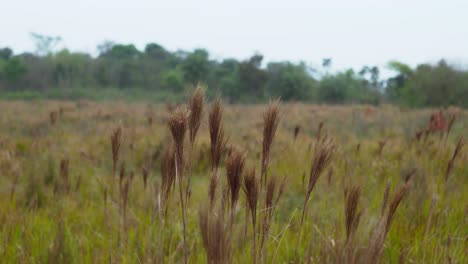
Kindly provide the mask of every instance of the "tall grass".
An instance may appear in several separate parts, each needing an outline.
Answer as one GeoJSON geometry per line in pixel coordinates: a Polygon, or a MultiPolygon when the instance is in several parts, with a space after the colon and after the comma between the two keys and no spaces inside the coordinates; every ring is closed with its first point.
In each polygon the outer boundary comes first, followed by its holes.
{"type": "Polygon", "coordinates": [[[282,105],[277,101],[267,106],[226,106],[218,99],[207,103],[207,115],[203,116],[205,100],[200,86],[186,104],[162,106],[62,102],[35,103],[35,116],[30,115],[33,106],[0,102],[0,109],[5,114],[0,123],[0,192],[0,258],[3,263],[348,263],[463,263],[468,260],[465,253],[467,181],[468,159],[464,138],[468,114],[463,111],[444,123],[440,113],[427,110],[403,112],[393,108],[375,108],[379,115],[367,115],[363,106],[333,106],[282,105]],[[363,117],[357,122],[351,118],[362,112],[363,117]],[[53,123],[49,115],[56,112],[53,123]],[[151,122],[147,116],[151,107],[151,122]]]}

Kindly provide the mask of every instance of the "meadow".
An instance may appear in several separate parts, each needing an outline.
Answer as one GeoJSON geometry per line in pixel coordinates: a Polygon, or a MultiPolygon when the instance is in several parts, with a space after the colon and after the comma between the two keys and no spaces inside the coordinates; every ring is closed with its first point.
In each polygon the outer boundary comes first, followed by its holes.
{"type": "Polygon", "coordinates": [[[0,101],[0,263],[468,263],[468,156],[466,142],[468,131],[468,111],[461,109],[405,109],[387,105],[375,107],[364,105],[331,106],[273,102],[267,105],[229,105],[217,100],[206,101],[199,89],[182,105],[114,102],[70,101],[0,101]]]}

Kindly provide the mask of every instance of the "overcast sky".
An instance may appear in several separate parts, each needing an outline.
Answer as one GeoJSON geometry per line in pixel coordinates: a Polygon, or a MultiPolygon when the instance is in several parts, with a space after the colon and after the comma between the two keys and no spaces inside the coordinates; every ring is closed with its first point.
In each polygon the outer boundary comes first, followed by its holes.
{"type": "Polygon", "coordinates": [[[134,0],[130,1],[108,0],[29,0],[3,0],[0,18],[0,46],[9,46],[17,53],[35,49],[29,31],[63,37],[63,45],[74,51],[83,51],[96,54],[96,46],[105,39],[120,43],[133,43],[142,50],[146,43],[155,42],[172,51],[179,49],[190,50],[197,48],[206,48],[214,59],[229,57],[244,59],[256,52],[263,53],[267,61],[278,60],[304,61],[318,66],[323,58],[332,57],[335,70],[346,67],[359,68],[363,65],[384,65],[391,60],[399,60],[414,65],[423,62],[434,62],[444,57],[457,64],[466,64],[468,60],[468,0],[291,0],[285,1],[265,0],[213,0],[183,1],[175,0],[157,1],[134,0]]]}

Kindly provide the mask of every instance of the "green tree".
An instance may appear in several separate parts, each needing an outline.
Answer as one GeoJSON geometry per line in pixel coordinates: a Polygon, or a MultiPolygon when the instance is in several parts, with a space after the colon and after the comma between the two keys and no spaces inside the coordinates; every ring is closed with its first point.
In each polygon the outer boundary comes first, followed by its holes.
{"type": "Polygon", "coordinates": [[[10,82],[16,82],[25,72],[26,74],[26,68],[24,64],[19,58],[15,57],[14,57],[7,61],[3,68],[3,74],[6,80],[10,82]]]}
{"type": "Polygon", "coordinates": [[[324,102],[331,103],[366,103],[377,104],[380,100],[380,94],[377,89],[372,89],[367,83],[367,81],[355,73],[351,70],[346,70],[348,71],[338,73],[334,75],[327,75],[320,81],[319,92],[319,99],[324,102]]]}
{"type": "Polygon", "coordinates": [[[264,93],[266,84],[268,80],[268,75],[266,71],[261,68],[261,64],[263,59],[263,55],[255,54],[249,59],[240,63],[239,68],[239,77],[240,93],[250,101],[255,101],[260,99],[264,99],[265,95],[264,93]]]}
{"type": "Polygon", "coordinates": [[[269,95],[275,97],[280,97],[284,100],[305,101],[310,100],[313,96],[313,91],[316,87],[316,83],[314,79],[309,76],[306,66],[304,63],[297,65],[287,62],[285,63],[269,63],[267,67],[269,76],[268,87],[269,95]]]}
{"type": "Polygon", "coordinates": [[[221,63],[214,65],[210,73],[210,77],[207,83],[208,87],[207,96],[216,96],[221,95],[226,98],[227,98],[229,102],[233,103],[239,100],[241,96],[241,92],[239,78],[239,62],[234,59],[224,59],[221,63]]]}
{"type": "Polygon", "coordinates": [[[61,37],[57,36],[49,36],[36,33],[30,33],[30,35],[35,43],[36,50],[36,54],[39,56],[47,56],[53,53],[53,52],[55,48],[61,41],[61,37]]]}
{"type": "Polygon", "coordinates": [[[166,90],[173,92],[179,92],[183,91],[184,87],[183,74],[181,70],[179,69],[173,69],[162,73],[162,75],[163,85],[166,90]]]}
{"type": "Polygon", "coordinates": [[[52,76],[54,85],[59,86],[84,86],[93,83],[92,76],[90,73],[90,67],[92,62],[92,58],[88,54],[82,53],[72,53],[66,49],[64,49],[57,53],[52,55],[51,62],[54,66],[52,76]]]}
{"type": "Polygon", "coordinates": [[[140,51],[132,44],[125,45],[123,44],[114,44],[108,51],[101,54],[101,56],[103,56],[107,57],[111,59],[115,59],[119,60],[126,59],[136,59],[140,56],[140,51]]]}
{"type": "Polygon", "coordinates": [[[455,105],[464,106],[468,105],[468,81],[466,73],[449,65],[442,59],[437,65],[423,64],[417,66],[415,70],[405,68],[399,69],[399,75],[392,79],[389,85],[388,90],[389,95],[394,101],[404,105],[415,107],[430,106],[442,106],[455,105]],[[399,83],[396,78],[405,79],[399,83]]]}
{"type": "Polygon", "coordinates": [[[0,59],[7,60],[8,60],[12,57],[13,53],[13,52],[10,48],[6,47],[5,48],[1,48],[0,51],[0,59]]]}
{"type": "Polygon", "coordinates": [[[184,75],[185,80],[193,85],[197,84],[199,82],[206,82],[209,72],[210,68],[209,55],[207,51],[203,49],[196,49],[194,52],[187,55],[182,64],[182,68],[184,75]]]}

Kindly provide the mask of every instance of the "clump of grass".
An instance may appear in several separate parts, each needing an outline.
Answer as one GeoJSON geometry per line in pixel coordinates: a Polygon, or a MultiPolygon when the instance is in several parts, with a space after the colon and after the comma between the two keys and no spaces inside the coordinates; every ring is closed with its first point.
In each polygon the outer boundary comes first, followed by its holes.
{"type": "Polygon", "coordinates": [[[189,163],[189,176],[187,182],[186,191],[186,195],[187,203],[191,192],[191,182],[193,166],[193,150],[196,137],[200,126],[203,113],[204,105],[204,93],[202,88],[199,84],[195,90],[191,98],[188,103],[189,116],[188,117],[189,140],[190,144],[189,163]]]}
{"type": "Polygon", "coordinates": [[[123,185],[125,177],[126,169],[125,162],[121,162],[121,164],[119,174],[119,189],[121,201],[122,201],[122,195],[123,185]]]}
{"type": "Polygon", "coordinates": [[[243,172],[245,163],[245,154],[237,150],[233,150],[226,162],[226,169],[227,181],[229,189],[230,197],[230,202],[231,212],[234,213],[238,199],[239,199],[239,193],[241,188],[243,172]]]}
{"type": "Polygon", "coordinates": [[[260,189],[260,185],[259,180],[256,175],[255,169],[250,169],[246,174],[244,178],[244,188],[247,200],[248,215],[250,212],[252,226],[253,236],[253,262],[257,264],[256,244],[256,240],[257,208],[258,201],[260,189]]]}
{"type": "Polygon", "coordinates": [[[211,143],[210,148],[212,167],[212,173],[209,186],[209,192],[210,208],[212,208],[214,204],[218,182],[219,177],[218,170],[222,155],[224,153],[225,149],[226,142],[224,138],[224,131],[222,121],[222,106],[219,98],[214,101],[209,113],[208,122],[210,138],[211,143]]]}
{"type": "Polygon", "coordinates": [[[58,229],[53,243],[49,250],[48,258],[47,262],[53,264],[66,263],[70,263],[74,261],[72,256],[66,240],[65,225],[65,221],[63,215],[58,222],[58,229]]]}
{"type": "Polygon", "coordinates": [[[125,163],[121,162],[120,170],[119,175],[119,192],[120,196],[119,205],[119,210],[121,217],[121,225],[123,228],[124,234],[126,234],[127,228],[127,215],[129,196],[129,191],[131,183],[133,179],[134,175],[133,170],[131,173],[130,171],[130,176],[127,175],[126,170],[125,163]]]}
{"type": "MultiPolygon", "coordinates": [[[[431,262],[464,263],[463,217],[468,215],[468,207],[459,201],[465,200],[466,141],[458,142],[458,135],[464,135],[466,111],[461,110],[460,123],[447,140],[445,131],[422,132],[420,142],[405,140],[415,123],[431,109],[404,111],[404,118],[393,117],[400,109],[388,112],[386,107],[382,108],[382,119],[376,118],[362,124],[366,127],[361,131],[346,129],[352,126],[350,107],[286,105],[280,116],[290,132],[277,129],[271,145],[266,184],[261,183],[262,136],[263,122],[257,123],[254,117],[258,114],[261,122],[264,106],[223,106],[212,120],[222,120],[210,130],[223,139],[212,140],[220,158],[210,160],[211,148],[208,135],[203,135],[201,124],[191,141],[190,106],[172,110],[185,112],[187,117],[182,168],[178,168],[177,147],[171,134],[155,133],[163,127],[168,129],[165,116],[159,116],[155,109],[150,129],[144,114],[146,105],[134,104],[130,107],[122,103],[112,105],[112,111],[99,104],[72,112],[65,127],[53,133],[46,133],[52,126],[44,119],[57,102],[48,102],[36,121],[33,116],[14,118],[7,114],[1,123],[0,140],[0,184],[4,185],[0,202],[0,235],[3,240],[1,258],[6,263],[33,260],[41,262],[67,263],[79,258],[86,262],[102,262],[117,263],[135,260],[146,263],[183,263],[183,214],[180,209],[178,180],[182,178],[186,231],[187,260],[194,263],[297,263],[304,262],[327,263],[431,262]],[[328,132],[333,133],[344,151],[333,158],[317,177],[308,171],[325,146],[328,132]],[[312,190],[304,210],[302,237],[298,238],[299,225],[298,210],[293,205],[303,201],[310,185],[312,190]],[[102,135],[112,119],[120,119],[129,127],[116,135],[117,126],[107,135],[102,135]],[[305,121],[313,116],[328,120],[319,134],[316,123],[305,121]],[[392,136],[382,151],[383,160],[378,160],[378,142],[387,139],[381,133],[392,136]],[[213,175],[212,202],[207,197],[209,178],[194,178],[206,174],[213,175]],[[237,147],[227,146],[224,133],[230,132],[237,147]],[[299,135],[293,144],[293,128],[297,123],[301,126],[299,135]],[[285,188],[278,175],[298,175],[287,179],[285,188]],[[191,210],[190,204],[203,203],[202,210],[191,210]],[[296,239],[301,239],[297,250],[299,257],[294,256],[296,239]],[[376,214],[364,222],[364,212],[376,214]],[[228,131],[227,121],[233,121],[232,132],[228,131]],[[135,184],[133,176],[142,177],[141,183],[135,184]],[[411,185],[411,192],[397,192],[411,185]],[[400,181],[401,185],[392,188],[393,181],[400,181]],[[188,174],[193,162],[193,178],[188,174]],[[115,178],[110,176],[115,162],[115,178]],[[325,178],[321,190],[319,178],[325,178]],[[103,160],[107,151],[108,163],[103,160]],[[191,162],[192,151],[197,151],[191,162]],[[407,198],[408,205],[401,209],[407,198]],[[372,129],[376,124],[380,129],[372,129]]],[[[15,102],[7,107],[0,105],[7,112],[19,113],[15,102]]],[[[56,127],[63,120],[59,115],[56,127]]],[[[41,110],[43,104],[33,104],[41,110]]],[[[154,105],[159,111],[164,105],[154,105]]]]}
{"type": "MultiPolygon", "coordinates": [[[[160,186],[155,183],[154,189],[154,193],[156,200],[155,210],[151,219],[151,223],[149,235],[149,242],[152,242],[154,237],[153,230],[155,222],[155,214],[157,211],[160,220],[158,229],[159,235],[157,253],[158,258],[161,258],[164,250],[165,238],[162,234],[163,229],[167,229],[166,222],[168,215],[168,211],[171,194],[174,188],[176,176],[176,171],[175,150],[174,146],[171,144],[164,148],[160,159],[161,167],[160,165],[161,182],[160,186]]],[[[146,253],[149,258],[149,262],[154,262],[152,251],[150,251],[150,247],[148,247],[146,253]]]]}
{"type": "Polygon", "coordinates": [[[230,258],[231,254],[230,250],[231,232],[229,228],[225,224],[226,220],[222,211],[217,213],[210,213],[211,209],[207,209],[207,207],[202,207],[199,215],[199,219],[202,238],[203,246],[205,250],[207,257],[207,263],[219,264],[224,263],[231,263],[230,258]]]}
{"type": "Polygon", "coordinates": [[[167,216],[167,209],[169,201],[170,195],[173,189],[176,176],[175,159],[175,148],[171,146],[164,149],[161,159],[161,165],[160,169],[161,175],[162,202],[162,206],[159,206],[159,208],[162,208],[165,216],[167,216]]]}
{"type": "Polygon", "coordinates": [[[211,144],[210,146],[212,166],[212,170],[218,170],[221,159],[222,154],[224,151],[225,146],[224,131],[222,123],[223,115],[221,100],[218,97],[214,102],[210,110],[208,123],[209,127],[210,140],[211,144]]]}
{"type": "Polygon", "coordinates": [[[266,186],[267,182],[267,171],[269,164],[270,154],[271,148],[273,141],[279,122],[279,101],[277,100],[269,105],[267,109],[263,115],[263,142],[262,146],[261,169],[261,179],[262,183],[266,186]]]}
{"type": "Polygon", "coordinates": [[[317,142],[315,154],[312,163],[311,169],[309,175],[309,179],[302,211],[299,230],[298,235],[295,253],[297,256],[297,250],[299,246],[300,242],[302,229],[305,216],[307,209],[307,205],[310,199],[311,194],[319,178],[322,174],[331,161],[335,150],[335,145],[325,138],[317,142]]]}
{"type": "Polygon", "coordinates": [[[356,248],[354,239],[357,231],[361,215],[361,211],[358,209],[359,205],[359,200],[361,193],[361,188],[358,186],[354,186],[345,189],[345,216],[346,238],[344,248],[341,261],[344,263],[357,263],[356,248]]]}
{"type": "Polygon", "coordinates": [[[285,188],[286,177],[284,177],[282,181],[278,184],[277,177],[271,177],[267,185],[265,196],[265,207],[263,211],[262,236],[261,235],[260,252],[261,256],[263,256],[265,263],[267,256],[265,250],[265,244],[268,239],[269,233],[270,228],[272,223],[274,213],[277,207],[279,201],[281,197],[284,192],[285,188]]]}
{"type": "Polygon", "coordinates": [[[427,219],[425,227],[424,236],[423,234],[423,239],[425,239],[426,238],[428,233],[431,226],[432,219],[434,212],[435,207],[437,200],[434,196],[431,200],[431,202],[427,219]]]}
{"type": "Polygon", "coordinates": [[[202,86],[198,86],[195,90],[188,104],[189,113],[188,122],[189,134],[189,138],[191,145],[193,145],[200,126],[203,113],[204,105],[204,94],[202,86]]]}
{"type": "Polygon", "coordinates": [[[133,172],[130,173],[130,177],[129,177],[125,175],[125,171],[123,171],[122,176],[124,180],[122,181],[124,181],[121,187],[121,194],[122,212],[122,216],[123,229],[126,235],[127,225],[127,213],[129,197],[129,191],[130,187],[133,177],[133,172]]]}
{"type": "Polygon", "coordinates": [[[396,211],[402,200],[408,192],[410,184],[406,183],[397,190],[390,201],[389,206],[385,206],[386,214],[383,215],[377,225],[374,229],[362,259],[361,258],[361,263],[379,263],[383,254],[384,244],[386,237],[390,229],[396,211]]]}
{"type": "Polygon", "coordinates": [[[210,208],[213,208],[214,206],[216,195],[216,191],[218,183],[218,179],[219,179],[218,175],[216,171],[212,171],[212,173],[209,184],[209,198],[210,208]]]}
{"type": "Polygon", "coordinates": [[[184,141],[187,128],[187,115],[185,111],[179,108],[172,113],[168,121],[168,124],[174,141],[175,147],[175,174],[178,181],[182,214],[183,228],[184,252],[184,263],[188,263],[187,249],[186,226],[186,214],[183,191],[183,184],[184,162],[184,141]]]}

